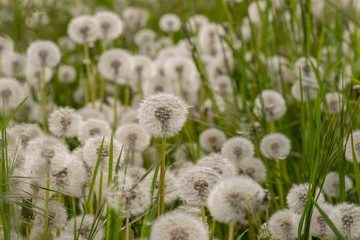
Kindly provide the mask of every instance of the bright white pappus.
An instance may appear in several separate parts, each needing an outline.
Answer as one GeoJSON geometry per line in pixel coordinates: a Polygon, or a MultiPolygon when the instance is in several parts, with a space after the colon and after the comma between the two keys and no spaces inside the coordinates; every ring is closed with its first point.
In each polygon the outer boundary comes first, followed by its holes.
{"type": "Polygon", "coordinates": [[[14,42],[8,37],[3,36],[5,37],[0,36],[0,58],[1,58],[6,55],[12,52],[13,52],[14,48],[14,42]]]}
{"type": "MultiPolygon", "coordinates": [[[[77,236],[79,232],[79,240],[85,240],[89,239],[91,231],[92,228],[92,232],[91,239],[96,240],[101,240],[104,238],[105,234],[105,230],[103,226],[103,224],[101,220],[97,219],[92,215],[88,214],[87,213],[83,219],[82,215],[76,217],[76,219],[71,219],[69,220],[67,225],[69,226],[68,232],[73,234],[71,239],[75,238],[74,237],[74,221],[76,221],[76,226],[77,236]],[[82,223],[81,230],[80,227],[80,223],[82,223]]],[[[63,232],[60,234],[63,235],[63,232]]]]}
{"type": "Polygon", "coordinates": [[[213,55],[214,46],[219,43],[220,39],[220,36],[225,34],[225,30],[224,29],[221,25],[214,23],[209,23],[207,24],[206,24],[200,29],[199,34],[199,41],[201,48],[204,53],[208,53],[211,55],[213,55]]]}
{"type": "Polygon", "coordinates": [[[349,135],[349,137],[344,140],[345,150],[345,154],[346,160],[347,160],[352,163],[353,163],[353,149],[356,159],[357,162],[360,162],[360,130],[353,130],[352,133],[352,142],[351,139],[351,135],[349,135]],[[350,143],[353,142],[353,144],[350,143]]]}
{"type": "Polygon", "coordinates": [[[148,11],[143,8],[133,7],[127,7],[123,12],[123,17],[126,29],[132,31],[145,27],[149,17],[148,11]]]}
{"type": "Polygon", "coordinates": [[[84,121],[91,119],[95,119],[104,120],[105,122],[105,118],[104,114],[97,109],[96,109],[89,107],[85,107],[83,108],[82,108],[77,111],[80,116],[81,116],[84,121]]]}
{"type": "MultiPolygon", "coordinates": [[[[294,184],[287,194],[286,199],[288,207],[294,212],[298,214],[302,214],[304,210],[305,205],[308,200],[309,187],[309,183],[304,183],[302,184],[294,184]]],[[[325,202],[324,194],[320,193],[319,195],[319,188],[316,188],[315,195],[311,196],[316,200],[318,204],[321,204],[325,202]]]]}
{"type": "Polygon", "coordinates": [[[138,31],[135,36],[134,39],[135,42],[138,47],[143,47],[141,46],[145,45],[155,44],[156,37],[156,33],[153,30],[149,29],[142,29],[138,31]]]}
{"type": "Polygon", "coordinates": [[[330,93],[326,93],[325,97],[327,105],[327,109],[330,115],[331,114],[340,114],[341,111],[345,111],[346,109],[346,103],[344,97],[341,93],[337,92],[328,92],[330,93]]]}
{"type": "Polygon", "coordinates": [[[99,35],[99,27],[98,23],[94,17],[87,15],[81,15],[83,16],[74,17],[70,22],[67,29],[67,32],[70,38],[75,42],[79,44],[83,44],[92,42],[96,41],[99,35]]]}
{"type": "Polygon", "coordinates": [[[11,77],[19,76],[23,76],[25,73],[27,62],[26,56],[22,54],[11,52],[5,55],[5,53],[1,58],[2,70],[5,75],[11,77]]]}
{"type": "MultiPolygon", "coordinates": [[[[335,236],[333,232],[322,216],[318,209],[315,207],[311,217],[310,232],[311,235],[315,237],[327,239],[334,239],[335,236]]],[[[329,216],[334,208],[333,206],[326,203],[320,204],[320,208],[329,216]]]]}
{"type": "MultiPolygon", "coordinates": [[[[36,67],[30,64],[27,64],[25,75],[28,83],[32,86],[37,88],[38,87],[39,87],[42,81],[42,77],[43,71],[41,67],[36,67]]],[[[53,76],[53,72],[51,68],[47,67],[44,69],[45,73],[45,78],[44,78],[46,83],[50,82],[53,76]]]]}
{"type": "Polygon", "coordinates": [[[260,25],[262,22],[262,17],[266,14],[267,14],[269,23],[270,21],[271,23],[273,19],[273,15],[271,11],[271,10],[268,11],[267,9],[271,9],[267,7],[267,1],[263,0],[259,0],[261,1],[253,2],[248,6],[248,13],[250,21],[255,25],[260,25]]]}
{"type": "Polygon", "coordinates": [[[291,89],[291,93],[294,98],[298,101],[301,101],[301,93],[303,96],[303,101],[305,102],[309,100],[311,101],[312,100],[316,99],[319,88],[319,85],[316,79],[310,79],[306,80],[303,80],[302,83],[302,90],[301,88],[300,80],[298,80],[292,85],[291,89]]]}
{"type": "Polygon", "coordinates": [[[195,67],[193,62],[188,58],[183,57],[179,56],[181,57],[173,57],[167,60],[164,67],[165,75],[169,80],[176,81],[182,81],[192,76],[195,72],[195,67]]]}
{"type": "Polygon", "coordinates": [[[300,71],[301,73],[301,77],[302,81],[312,81],[317,79],[316,76],[314,69],[316,69],[318,66],[317,60],[312,57],[301,57],[295,62],[294,67],[294,72],[298,80],[300,79],[300,71]]]}
{"type": "Polygon", "coordinates": [[[270,232],[272,237],[277,238],[283,240],[293,240],[297,239],[298,233],[298,227],[301,215],[295,214],[295,213],[288,209],[284,209],[274,213],[270,218],[268,224],[268,228],[270,232]]]}
{"type": "Polygon", "coordinates": [[[266,179],[267,175],[266,168],[264,164],[260,159],[250,156],[244,158],[238,163],[239,167],[240,173],[244,174],[250,177],[259,183],[263,183],[266,179]]]}
{"type": "Polygon", "coordinates": [[[4,106],[4,100],[5,102],[6,107],[11,109],[15,108],[24,100],[26,96],[26,92],[24,86],[19,82],[12,78],[0,78],[0,106],[4,106]]]}
{"type": "Polygon", "coordinates": [[[138,117],[142,126],[154,137],[163,137],[161,136],[171,137],[177,134],[182,128],[185,123],[188,112],[188,107],[186,103],[180,98],[171,94],[163,93],[158,93],[145,98],[141,103],[139,109],[139,113],[138,117]]]}
{"type": "Polygon", "coordinates": [[[98,30],[98,35],[100,39],[114,40],[115,39],[120,36],[123,30],[124,26],[122,21],[118,15],[112,12],[108,11],[102,11],[97,13],[96,13],[94,17],[98,24],[99,32],[98,30]]]}
{"type": "Polygon", "coordinates": [[[356,240],[360,238],[360,208],[358,205],[351,203],[342,203],[335,205],[334,208],[329,215],[330,220],[331,219],[335,226],[340,232],[344,238],[344,239],[351,240],[356,240]]]}
{"type": "Polygon", "coordinates": [[[151,202],[150,199],[150,189],[142,182],[140,182],[135,186],[133,182],[129,178],[125,178],[125,183],[123,179],[118,179],[118,182],[112,184],[108,191],[107,198],[108,203],[115,211],[119,212],[125,216],[137,216],[141,214],[146,211],[151,202]]]}
{"type": "Polygon", "coordinates": [[[111,134],[111,129],[109,123],[103,120],[90,118],[85,121],[82,121],[77,135],[78,138],[81,143],[85,143],[89,138],[99,137],[108,136],[111,134]]]}
{"type": "Polygon", "coordinates": [[[174,91],[171,85],[168,80],[168,79],[161,77],[155,76],[153,77],[148,79],[144,81],[143,85],[142,85],[144,96],[147,97],[157,93],[165,92],[166,93],[174,93],[174,91]]]}
{"type": "Polygon", "coordinates": [[[46,40],[45,41],[41,40],[37,40],[37,41],[32,42],[29,46],[27,50],[27,56],[29,63],[35,66],[36,67],[52,67],[56,66],[59,62],[61,58],[61,53],[59,48],[54,42],[46,40]]]}
{"type": "Polygon", "coordinates": [[[261,117],[264,112],[266,121],[270,122],[279,119],[285,114],[286,110],[286,104],[285,100],[281,94],[276,91],[272,90],[263,90],[259,96],[255,99],[254,112],[254,113],[257,117],[261,117]]]}
{"type": "Polygon", "coordinates": [[[219,94],[223,95],[232,94],[233,92],[233,87],[231,82],[231,78],[227,75],[220,75],[216,77],[215,77],[213,81],[211,81],[211,85],[214,90],[219,94]]]}
{"type": "Polygon", "coordinates": [[[221,150],[221,154],[225,157],[232,161],[236,163],[238,163],[244,158],[253,156],[255,151],[255,147],[251,141],[243,137],[235,137],[228,139],[223,145],[221,150]]]}
{"type": "Polygon", "coordinates": [[[176,239],[197,240],[208,240],[208,233],[206,228],[199,217],[194,216],[179,210],[175,210],[164,215],[158,218],[154,223],[151,232],[150,240],[172,240],[176,239]]]}
{"type": "Polygon", "coordinates": [[[59,108],[55,110],[50,114],[49,119],[49,129],[55,136],[71,138],[77,136],[82,120],[80,115],[73,109],[66,107],[64,108],[59,108]]]}
{"type": "Polygon", "coordinates": [[[226,158],[222,155],[217,153],[213,153],[199,159],[196,163],[197,166],[209,168],[213,170],[217,173],[223,178],[227,177],[231,177],[237,175],[237,171],[236,167],[233,162],[232,162],[226,158]]]}
{"type": "Polygon", "coordinates": [[[165,14],[160,17],[159,22],[160,29],[165,32],[170,33],[180,30],[181,25],[181,21],[179,17],[177,15],[169,13],[170,14],[165,14]]]}
{"type": "MultiPolygon", "coordinates": [[[[48,230],[51,231],[55,231],[58,229],[62,229],[66,226],[67,220],[68,215],[65,206],[60,203],[54,200],[50,200],[49,202],[48,221],[48,230]]],[[[43,231],[44,230],[45,218],[44,214],[46,213],[42,212],[39,214],[37,214],[34,220],[34,226],[42,226],[43,231]]],[[[45,211],[45,204],[46,204],[44,200],[38,200],[39,202],[34,203],[37,205],[37,209],[40,209],[41,211],[45,211]]],[[[37,238],[40,239],[42,238],[37,238]]]]}
{"type": "Polygon", "coordinates": [[[115,133],[115,137],[125,148],[131,152],[136,151],[141,151],[145,150],[150,144],[151,135],[140,125],[136,123],[131,123],[120,126],[115,133]]]}
{"type": "Polygon", "coordinates": [[[226,136],[221,130],[214,128],[209,128],[205,130],[200,134],[199,139],[200,146],[206,151],[211,152],[219,152],[221,149],[226,140],[226,136]]]}
{"type": "Polygon", "coordinates": [[[182,183],[182,187],[180,190],[180,198],[185,202],[189,204],[200,205],[206,202],[209,193],[213,187],[220,178],[220,175],[213,170],[209,168],[195,166],[187,169],[183,171],[178,181],[182,183]]]}
{"type": "Polygon", "coordinates": [[[75,68],[69,65],[60,65],[58,69],[58,78],[59,82],[66,83],[72,83],[76,80],[77,74],[75,68]]]}
{"type": "Polygon", "coordinates": [[[18,151],[22,152],[20,151],[26,150],[28,145],[31,140],[36,138],[42,136],[43,134],[38,124],[32,124],[22,123],[14,126],[10,129],[12,133],[16,136],[16,146],[18,147],[18,151]]]}
{"type": "Polygon", "coordinates": [[[283,159],[287,157],[289,155],[291,148],[291,143],[289,138],[283,134],[281,133],[269,133],[262,138],[260,144],[260,150],[262,154],[263,155],[267,158],[275,160],[283,159]]]}
{"type": "Polygon", "coordinates": [[[256,216],[260,211],[264,210],[264,206],[268,203],[268,191],[264,189],[255,181],[247,176],[241,175],[222,179],[217,182],[210,192],[207,201],[207,206],[211,214],[217,221],[229,224],[231,222],[243,224],[248,224],[248,214],[251,216],[256,216]]]}
{"type": "Polygon", "coordinates": [[[132,66],[131,59],[130,55],[125,51],[121,49],[110,49],[103,53],[100,57],[98,64],[98,68],[101,74],[106,78],[110,80],[114,80],[120,78],[127,78],[132,66]]]}
{"type": "MultiPolygon", "coordinates": [[[[338,197],[340,196],[340,192],[339,175],[337,172],[330,172],[326,175],[325,180],[323,186],[323,191],[327,196],[332,197],[338,197]]],[[[353,184],[351,178],[346,175],[345,176],[345,192],[352,188],[353,186],[353,184]]]]}
{"type": "Polygon", "coordinates": [[[132,67],[130,76],[138,85],[139,81],[143,82],[151,76],[153,69],[152,70],[153,64],[152,60],[148,57],[143,55],[136,55],[132,57],[132,67]]]}
{"type": "Polygon", "coordinates": [[[195,14],[188,19],[186,23],[188,29],[192,32],[196,32],[200,31],[203,26],[209,23],[209,19],[204,15],[200,14],[195,14]]]}

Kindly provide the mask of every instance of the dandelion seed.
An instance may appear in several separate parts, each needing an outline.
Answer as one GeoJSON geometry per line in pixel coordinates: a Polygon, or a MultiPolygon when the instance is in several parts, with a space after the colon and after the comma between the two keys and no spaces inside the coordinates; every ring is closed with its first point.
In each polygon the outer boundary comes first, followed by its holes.
{"type": "Polygon", "coordinates": [[[27,61],[26,57],[22,54],[14,53],[9,53],[1,57],[2,70],[5,75],[11,77],[19,76],[23,76],[25,74],[25,70],[27,65],[27,61]]]}
{"type": "Polygon", "coordinates": [[[185,213],[178,210],[176,211],[170,212],[162,216],[155,221],[152,228],[151,233],[150,240],[176,240],[204,240],[208,239],[208,234],[206,229],[200,218],[185,213]]]}
{"type": "Polygon", "coordinates": [[[54,42],[50,41],[45,41],[37,40],[39,41],[35,41],[30,44],[27,50],[27,57],[29,62],[36,67],[52,67],[56,66],[59,62],[61,58],[61,53],[58,47],[54,42]]]}
{"type": "Polygon", "coordinates": [[[140,123],[149,133],[155,137],[163,137],[161,136],[171,137],[175,135],[180,131],[184,124],[186,120],[186,116],[188,112],[188,107],[185,102],[181,99],[173,95],[165,93],[158,93],[147,97],[140,105],[138,118],[139,116],[140,123]]]}
{"type": "MultiPolygon", "coordinates": [[[[67,223],[67,219],[68,215],[64,206],[54,200],[50,200],[49,202],[48,219],[48,229],[51,231],[55,231],[58,229],[63,229],[67,223]]],[[[43,214],[37,214],[34,220],[34,226],[44,226],[45,223],[43,214]]],[[[39,209],[45,209],[45,201],[42,201],[38,203],[35,203],[39,209]]],[[[42,230],[44,230],[44,227],[42,227],[42,230]]]]}
{"type": "Polygon", "coordinates": [[[295,213],[290,210],[286,209],[278,211],[271,216],[268,223],[268,228],[270,232],[272,237],[278,238],[282,240],[293,240],[297,239],[298,233],[298,227],[300,219],[300,215],[295,214],[295,213]]]}
{"type": "Polygon", "coordinates": [[[24,86],[13,78],[0,78],[0,106],[3,106],[5,100],[5,105],[10,109],[16,108],[25,98],[26,94],[24,86]]]}
{"type": "Polygon", "coordinates": [[[58,69],[58,80],[63,83],[72,83],[76,80],[77,74],[77,73],[74,67],[67,65],[60,65],[58,69]]]}
{"type": "MultiPolygon", "coordinates": [[[[334,234],[329,226],[318,210],[319,209],[315,208],[312,214],[310,228],[310,234],[315,237],[329,239],[334,239],[334,234]]],[[[320,205],[320,208],[329,216],[333,210],[335,208],[334,207],[328,204],[324,203],[325,204],[320,205]]]]}
{"type": "Polygon", "coordinates": [[[247,157],[251,157],[254,155],[255,149],[253,143],[249,140],[243,137],[235,137],[228,139],[223,145],[221,152],[222,155],[232,161],[238,164],[242,159],[247,157]]]}
{"type": "Polygon", "coordinates": [[[265,207],[260,207],[266,205],[268,201],[268,191],[262,188],[260,185],[250,178],[246,176],[236,176],[219,180],[210,192],[207,201],[207,205],[212,216],[218,221],[226,223],[231,223],[231,222],[244,224],[248,224],[248,220],[247,215],[255,216],[265,207]]]}
{"type": "Polygon", "coordinates": [[[119,78],[126,78],[128,75],[129,71],[131,68],[131,59],[128,53],[125,51],[121,49],[112,49],[103,53],[100,57],[98,64],[98,68],[101,74],[106,78],[113,81],[118,79],[119,78]]]}
{"type": "Polygon", "coordinates": [[[266,168],[264,164],[260,159],[250,156],[243,158],[239,163],[239,165],[240,173],[244,174],[250,177],[256,181],[256,182],[261,183],[265,181],[267,176],[266,168]]]}
{"type": "MultiPolygon", "coordinates": [[[[309,186],[308,182],[303,184],[295,185],[290,189],[286,198],[288,207],[294,212],[298,214],[302,214],[303,211],[307,201],[308,201],[308,196],[309,186]]],[[[320,194],[317,200],[316,200],[318,204],[321,204],[325,201],[324,196],[321,192],[320,194]]],[[[319,190],[317,187],[315,195],[313,196],[314,198],[318,196],[319,190]]]]}
{"type": "Polygon", "coordinates": [[[121,34],[124,28],[123,23],[119,17],[119,16],[112,12],[106,11],[102,12],[98,12],[94,17],[97,22],[99,31],[99,38],[102,39],[113,40],[119,37],[121,34]]]}
{"type": "Polygon", "coordinates": [[[56,136],[61,137],[65,137],[69,138],[77,136],[79,127],[80,127],[82,119],[81,119],[80,115],[77,114],[75,110],[67,107],[65,108],[60,108],[51,113],[49,117],[49,130],[56,136]]]}
{"type": "Polygon", "coordinates": [[[201,47],[204,52],[209,54],[214,56],[214,52],[215,46],[219,44],[220,40],[220,36],[225,34],[225,32],[224,28],[220,25],[213,23],[210,23],[206,24],[200,29],[199,34],[199,42],[201,47]]]}
{"type": "Polygon", "coordinates": [[[270,133],[265,136],[261,139],[260,146],[260,150],[263,155],[268,158],[271,159],[277,160],[286,158],[289,154],[290,153],[291,145],[289,138],[284,135],[280,133],[270,133]]]}
{"type": "Polygon", "coordinates": [[[257,117],[261,117],[264,112],[266,120],[266,121],[270,122],[276,120],[280,118],[285,114],[286,110],[286,105],[285,100],[282,96],[282,95],[277,92],[273,90],[263,90],[260,96],[258,96],[255,100],[254,113],[257,117]]]}
{"type": "MultiPolygon", "coordinates": [[[[339,176],[337,172],[330,172],[326,175],[325,180],[323,186],[323,191],[327,196],[332,197],[339,197],[340,195],[340,191],[339,176]]],[[[345,191],[347,191],[353,187],[353,185],[352,181],[349,177],[345,175],[345,191]]]]}
{"type": "Polygon", "coordinates": [[[138,151],[142,151],[146,149],[150,144],[150,140],[151,136],[149,134],[143,127],[138,124],[134,123],[130,123],[119,127],[116,132],[115,135],[116,139],[127,148],[129,152],[138,151]]]}
{"type": "Polygon", "coordinates": [[[360,238],[360,208],[358,205],[347,203],[342,203],[336,205],[329,215],[329,217],[345,239],[351,240],[355,240],[360,238]]]}
{"type": "Polygon", "coordinates": [[[23,124],[18,124],[11,128],[11,132],[16,136],[16,140],[19,152],[26,150],[31,140],[42,136],[42,132],[40,128],[37,124],[31,124],[21,123],[23,124]]]}
{"type": "Polygon", "coordinates": [[[217,173],[222,177],[228,177],[235,176],[237,172],[235,165],[230,161],[226,158],[221,155],[222,154],[213,153],[204,157],[203,157],[197,161],[196,165],[202,167],[209,168],[213,170],[217,173]]]}
{"type": "Polygon", "coordinates": [[[90,138],[106,136],[108,136],[111,134],[111,130],[110,126],[106,121],[98,119],[91,119],[91,118],[87,120],[82,122],[79,129],[77,136],[80,142],[84,143],[90,138]]]}
{"type": "Polygon", "coordinates": [[[160,17],[159,24],[161,30],[168,33],[175,32],[179,30],[181,26],[181,21],[179,17],[177,15],[173,14],[166,14],[160,17]]]}
{"type": "Polygon", "coordinates": [[[212,152],[219,152],[221,149],[226,140],[226,138],[225,134],[221,131],[215,128],[208,128],[207,130],[203,131],[200,135],[199,139],[200,145],[205,151],[212,152]]]}
{"type": "Polygon", "coordinates": [[[71,20],[68,26],[67,32],[72,41],[77,42],[75,43],[81,44],[93,42],[97,40],[99,33],[99,27],[98,23],[94,17],[86,15],[82,15],[74,18],[71,20]]]}

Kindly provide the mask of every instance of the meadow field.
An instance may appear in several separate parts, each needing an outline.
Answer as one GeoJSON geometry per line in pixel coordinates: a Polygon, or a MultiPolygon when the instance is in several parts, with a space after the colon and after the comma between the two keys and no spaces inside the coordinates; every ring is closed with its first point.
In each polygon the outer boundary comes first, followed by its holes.
{"type": "Polygon", "coordinates": [[[0,125],[1,135],[0,176],[0,240],[86,240],[312,240],[360,240],[360,0],[0,0],[0,125]]]}

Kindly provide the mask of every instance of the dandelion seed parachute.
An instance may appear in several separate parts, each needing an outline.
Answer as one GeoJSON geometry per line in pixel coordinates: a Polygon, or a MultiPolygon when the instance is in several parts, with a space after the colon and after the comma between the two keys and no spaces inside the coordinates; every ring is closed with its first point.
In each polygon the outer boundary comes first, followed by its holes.
{"type": "Polygon", "coordinates": [[[3,36],[5,37],[0,36],[0,58],[2,58],[8,54],[12,52],[13,52],[14,48],[14,42],[8,37],[3,36]]]}
{"type": "Polygon", "coordinates": [[[235,176],[219,180],[212,189],[207,200],[207,205],[212,216],[218,221],[226,223],[231,223],[231,222],[243,224],[248,224],[247,215],[255,216],[259,213],[259,209],[263,210],[265,205],[268,203],[268,191],[262,188],[259,184],[249,177],[243,175],[241,176],[235,176]]]}
{"type": "Polygon", "coordinates": [[[268,228],[270,232],[272,237],[278,238],[282,240],[293,240],[297,239],[298,233],[298,227],[300,219],[300,215],[295,214],[295,213],[288,209],[285,209],[278,211],[271,216],[268,223],[268,228]]]}
{"type": "Polygon", "coordinates": [[[273,19],[273,15],[271,11],[270,11],[266,13],[267,9],[267,1],[262,0],[257,2],[252,2],[248,7],[248,12],[250,21],[255,25],[260,25],[262,21],[262,15],[268,16],[269,23],[270,21],[271,23],[273,19]]]}
{"type": "Polygon", "coordinates": [[[54,42],[50,41],[46,41],[38,40],[39,41],[35,41],[30,44],[27,50],[27,56],[29,63],[30,63],[36,67],[52,67],[56,66],[59,62],[61,58],[61,53],[58,47],[54,42]]]}
{"type": "Polygon", "coordinates": [[[49,117],[49,130],[56,136],[61,137],[65,137],[69,138],[77,136],[82,120],[79,114],[73,109],[66,107],[64,108],[60,108],[51,113],[49,117]]]}
{"type": "Polygon", "coordinates": [[[181,26],[181,21],[179,17],[177,15],[173,14],[166,14],[160,17],[159,23],[160,29],[165,32],[175,32],[179,30],[181,26]]]}
{"type": "Polygon", "coordinates": [[[188,107],[184,101],[178,97],[170,94],[164,93],[158,93],[148,97],[140,104],[138,117],[142,126],[154,137],[163,137],[161,136],[171,137],[177,134],[181,129],[185,123],[188,111],[188,107]]]}
{"type": "Polygon", "coordinates": [[[286,158],[289,154],[290,153],[291,145],[290,141],[288,137],[280,133],[270,133],[265,136],[261,139],[260,146],[260,150],[263,155],[268,158],[271,159],[277,160],[286,158]]]}
{"type": "Polygon", "coordinates": [[[190,31],[195,32],[199,32],[203,26],[209,23],[209,19],[204,15],[199,14],[195,14],[195,15],[190,17],[187,22],[187,27],[188,27],[190,31]]]}
{"type": "Polygon", "coordinates": [[[254,155],[255,149],[253,143],[249,140],[243,137],[235,137],[228,139],[223,145],[221,149],[221,154],[225,157],[234,162],[238,164],[242,159],[247,157],[251,157],[254,155]]]}
{"type": "Polygon", "coordinates": [[[26,150],[28,145],[31,140],[42,136],[42,132],[40,128],[37,124],[30,124],[23,123],[15,125],[11,128],[11,132],[16,136],[16,142],[17,142],[16,146],[18,146],[18,151],[22,152],[26,150]]]}
{"type": "Polygon", "coordinates": [[[270,90],[263,90],[260,96],[259,96],[255,99],[254,114],[259,117],[261,117],[264,112],[266,121],[270,122],[279,119],[285,114],[286,110],[286,105],[285,100],[282,95],[277,92],[278,91],[270,90]]]}
{"type": "MultiPolygon", "coordinates": [[[[74,227],[74,220],[76,221],[76,228],[77,233],[80,233],[79,238],[79,240],[85,240],[89,239],[90,235],[90,231],[93,227],[93,234],[91,239],[98,240],[100,240],[104,238],[105,234],[105,230],[102,224],[102,220],[97,220],[93,215],[87,214],[86,214],[83,220],[83,216],[77,216],[76,219],[72,219],[69,220],[67,226],[68,224],[69,228],[67,232],[72,233],[72,238],[70,239],[73,239],[75,230],[74,227]],[[80,228],[80,223],[82,222],[81,231],[80,228]]],[[[60,234],[63,235],[63,233],[60,234]]]]}
{"type": "Polygon", "coordinates": [[[157,93],[162,93],[160,92],[169,93],[174,93],[174,91],[167,79],[160,77],[155,76],[150,79],[145,80],[143,86],[142,84],[144,96],[147,97],[157,93]]]}
{"type": "Polygon", "coordinates": [[[205,151],[212,152],[219,152],[221,149],[226,140],[226,138],[225,134],[221,131],[215,128],[208,128],[200,134],[199,139],[200,145],[205,151]]]}
{"type": "MultiPolygon", "coordinates": [[[[64,206],[58,202],[54,200],[50,200],[49,202],[48,223],[48,227],[50,231],[55,231],[58,229],[62,229],[66,226],[68,214],[64,206]]],[[[44,230],[44,213],[41,214],[37,214],[34,220],[34,226],[42,226],[42,230],[44,230]]],[[[37,200],[40,202],[35,202],[35,206],[36,204],[39,209],[45,209],[45,204],[46,204],[44,200],[37,200]]]]}
{"type": "Polygon", "coordinates": [[[142,47],[144,45],[153,45],[155,42],[156,38],[156,34],[153,30],[149,29],[140,29],[136,34],[134,40],[138,47],[142,47]]]}
{"type": "Polygon", "coordinates": [[[212,88],[219,94],[223,95],[232,94],[233,92],[233,88],[232,86],[230,77],[227,75],[219,75],[221,76],[217,76],[213,81],[211,81],[212,88]]]}
{"type": "Polygon", "coordinates": [[[205,227],[200,218],[178,210],[171,212],[167,213],[156,220],[153,225],[151,232],[150,240],[171,240],[176,239],[199,240],[204,240],[208,239],[208,233],[205,227]]]}
{"type": "Polygon", "coordinates": [[[67,29],[67,32],[72,41],[77,42],[75,43],[81,44],[93,42],[97,40],[99,33],[99,28],[98,23],[94,17],[87,15],[84,15],[73,18],[70,22],[67,29]]]}

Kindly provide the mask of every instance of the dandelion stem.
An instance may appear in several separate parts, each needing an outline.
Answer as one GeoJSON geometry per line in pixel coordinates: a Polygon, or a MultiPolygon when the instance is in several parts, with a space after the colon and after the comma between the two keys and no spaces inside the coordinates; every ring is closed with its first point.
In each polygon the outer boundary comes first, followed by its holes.
{"type": "Polygon", "coordinates": [[[47,130],[47,111],[46,94],[46,88],[45,71],[45,67],[42,67],[41,72],[42,70],[41,77],[41,95],[43,111],[43,130],[46,134],[47,130]]]}
{"type": "Polygon", "coordinates": [[[133,167],[135,164],[135,158],[134,151],[133,149],[131,154],[133,155],[131,155],[132,157],[131,163],[133,167]]]}
{"type": "Polygon", "coordinates": [[[113,130],[115,133],[117,126],[117,103],[118,95],[117,82],[115,77],[114,82],[114,119],[113,130]]]}
{"type": "Polygon", "coordinates": [[[229,225],[229,229],[228,240],[233,240],[234,238],[234,222],[231,222],[229,225]]]}
{"type": "Polygon", "coordinates": [[[93,109],[95,106],[95,95],[94,86],[92,85],[91,78],[90,60],[89,53],[88,45],[86,44],[84,44],[84,51],[85,65],[86,69],[87,81],[88,89],[90,93],[90,96],[93,109]]]}
{"type": "Polygon", "coordinates": [[[130,227],[129,224],[130,226],[129,221],[129,214],[127,214],[126,219],[126,237],[125,235],[126,240],[129,240],[130,231],[130,227]]]}
{"type": "Polygon", "coordinates": [[[206,221],[205,208],[202,200],[201,202],[201,214],[203,223],[206,225],[206,221]]]}
{"type": "Polygon", "coordinates": [[[210,231],[210,235],[209,240],[213,240],[215,232],[216,225],[216,221],[213,217],[212,222],[211,228],[210,231]]]}
{"type": "Polygon", "coordinates": [[[46,193],[45,206],[45,213],[44,230],[44,234],[45,240],[47,240],[49,235],[48,232],[48,226],[49,208],[49,197],[50,179],[50,175],[48,171],[47,176],[46,188],[47,188],[45,192],[46,193]]]}
{"type": "Polygon", "coordinates": [[[77,216],[76,209],[76,202],[74,197],[71,198],[72,202],[73,213],[74,221],[74,239],[78,239],[76,237],[77,228],[76,227],[76,214],[77,216]]]}
{"type": "Polygon", "coordinates": [[[163,135],[162,139],[162,143],[161,160],[160,179],[161,179],[160,192],[160,198],[158,215],[161,216],[164,212],[164,198],[165,180],[165,167],[166,141],[166,137],[167,136],[163,135]]]}
{"type": "Polygon", "coordinates": [[[280,163],[281,165],[280,161],[282,160],[278,160],[276,161],[277,165],[277,170],[276,183],[278,191],[280,204],[282,207],[284,204],[283,188],[282,183],[280,177],[280,168],[281,170],[280,163]]]}
{"type": "Polygon", "coordinates": [[[124,103],[125,107],[125,111],[126,113],[129,105],[130,91],[130,89],[129,84],[127,83],[125,87],[125,101],[124,103]]]}

